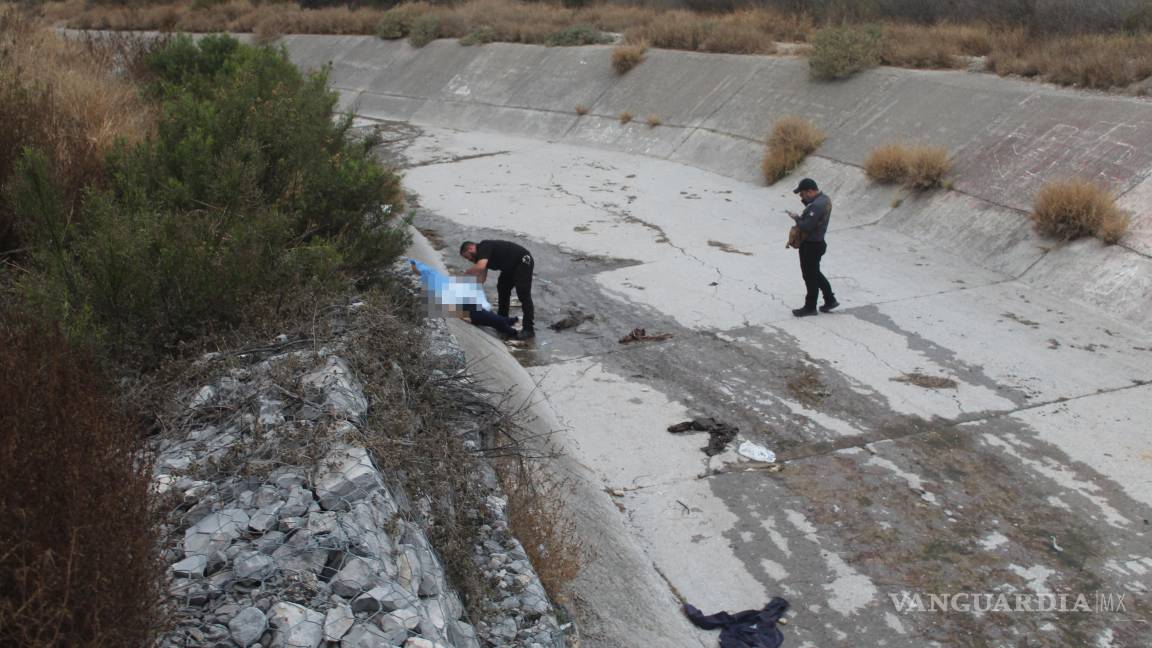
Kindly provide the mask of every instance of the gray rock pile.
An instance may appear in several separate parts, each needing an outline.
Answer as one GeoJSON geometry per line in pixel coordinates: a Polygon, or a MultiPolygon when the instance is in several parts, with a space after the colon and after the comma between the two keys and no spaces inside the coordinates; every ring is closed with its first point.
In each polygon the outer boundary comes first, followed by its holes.
{"type": "MultiPolygon", "coordinates": [[[[482,539],[475,547],[475,560],[484,567],[491,595],[482,618],[470,619],[443,566],[404,493],[389,485],[368,451],[355,443],[369,406],[362,384],[335,347],[314,352],[292,351],[293,342],[282,338],[266,358],[238,356],[228,363],[210,355],[203,361],[220,367],[215,380],[192,391],[178,433],[166,436],[158,446],[157,487],[170,507],[166,556],[170,566],[170,593],[179,625],[162,639],[161,647],[418,648],[500,646],[548,647],[565,645],[555,611],[522,547],[509,532],[502,501],[491,474],[476,476],[491,488],[482,539]]],[[[433,325],[430,352],[461,367],[464,358],[442,322],[433,325]]]]}

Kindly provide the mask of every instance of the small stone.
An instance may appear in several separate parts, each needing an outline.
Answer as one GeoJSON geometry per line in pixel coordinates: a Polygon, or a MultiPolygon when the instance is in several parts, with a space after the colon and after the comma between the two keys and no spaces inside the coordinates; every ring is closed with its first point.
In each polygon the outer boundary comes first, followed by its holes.
{"type": "Polygon", "coordinates": [[[204,627],[203,630],[204,640],[209,643],[215,643],[222,642],[230,636],[230,629],[224,626],[217,624],[212,624],[204,627]]]}
{"type": "Polygon", "coordinates": [[[325,458],[323,464],[330,469],[316,481],[316,491],[321,507],[326,510],[346,510],[351,502],[365,498],[371,492],[382,487],[379,474],[366,449],[358,447],[344,447],[335,449],[325,458]]]}
{"type": "Polygon", "coordinates": [[[329,609],[326,615],[324,625],[324,637],[326,641],[335,642],[340,641],[351,628],[354,624],[356,620],[350,607],[345,604],[340,604],[329,609]]]}
{"type": "Polygon", "coordinates": [[[371,589],[352,601],[352,608],[354,612],[371,614],[379,611],[390,612],[414,605],[417,601],[416,597],[395,583],[389,583],[371,589]]]}
{"type": "Polygon", "coordinates": [[[419,637],[409,637],[403,645],[403,648],[446,648],[443,644],[419,637]]]}
{"type": "Polygon", "coordinates": [[[244,582],[263,581],[271,577],[276,572],[276,565],[272,557],[257,551],[246,551],[237,556],[233,564],[233,571],[237,579],[244,582]]]}
{"type": "Polygon", "coordinates": [[[277,631],[277,638],[285,648],[317,648],[324,639],[323,631],[324,627],[325,615],[321,613],[293,603],[281,602],[273,605],[268,615],[269,624],[277,631]]]}
{"type": "Polygon", "coordinates": [[[466,648],[479,645],[476,630],[469,624],[462,621],[450,621],[447,626],[446,631],[448,642],[457,648],[466,648]]]}
{"type": "Polygon", "coordinates": [[[280,511],[285,507],[282,502],[276,501],[261,508],[252,516],[248,526],[252,531],[262,534],[275,529],[279,522],[280,511]]]}
{"type": "Polygon", "coordinates": [[[292,487],[289,492],[287,500],[280,512],[281,517],[298,517],[306,514],[314,502],[314,497],[311,491],[301,486],[297,485],[292,487]]]}
{"type": "Polygon", "coordinates": [[[295,487],[302,487],[306,482],[306,478],[301,474],[293,472],[285,472],[276,476],[274,482],[278,489],[285,492],[289,492],[295,487]]]}
{"type": "Polygon", "coordinates": [[[208,405],[216,398],[216,390],[210,386],[203,386],[193,398],[189,404],[190,409],[199,409],[208,405]]]}
{"type": "Polygon", "coordinates": [[[170,566],[173,576],[187,578],[198,578],[203,576],[208,562],[207,556],[203,555],[192,555],[170,566]]]}
{"type": "Polygon", "coordinates": [[[364,624],[357,624],[341,639],[340,648],[391,648],[395,645],[384,632],[375,626],[364,624]]]}
{"type": "Polygon", "coordinates": [[[185,533],[184,547],[186,555],[201,555],[206,556],[215,551],[226,549],[233,541],[240,536],[242,530],[247,527],[250,521],[248,514],[241,509],[233,508],[208,515],[191,527],[185,533]]]}
{"type": "Polygon", "coordinates": [[[286,534],[278,530],[274,530],[266,533],[254,542],[255,547],[262,552],[270,555],[280,546],[285,543],[286,534]]]}
{"type": "Polygon", "coordinates": [[[380,574],[384,572],[383,566],[377,562],[351,555],[346,561],[343,567],[331,579],[330,584],[333,592],[343,597],[350,598],[357,596],[377,586],[380,580],[380,574]]]}

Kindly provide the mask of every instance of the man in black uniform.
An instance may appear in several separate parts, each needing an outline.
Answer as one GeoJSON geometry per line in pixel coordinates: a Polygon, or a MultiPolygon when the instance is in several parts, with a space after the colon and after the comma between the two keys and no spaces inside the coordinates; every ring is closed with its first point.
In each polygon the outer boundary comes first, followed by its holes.
{"type": "Polygon", "coordinates": [[[832,204],[830,198],[819,190],[817,183],[810,178],[804,178],[794,191],[800,198],[805,207],[804,211],[800,214],[789,212],[803,236],[803,241],[799,246],[799,258],[804,282],[806,286],[806,296],[803,308],[792,310],[795,317],[817,315],[817,300],[822,292],[824,304],[819,308],[819,312],[830,312],[839,306],[829,282],[820,269],[821,258],[826,254],[827,246],[825,238],[831,216],[832,204]]]}
{"type": "Polygon", "coordinates": [[[466,240],[460,247],[460,255],[474,264],[466,273],[477,277],[480,283],[485,283],[488,270],[499,270],[500,274],[497,284],[498,304],[497,314],[508,317],[512,289],[514,288],[522,308],[522,329],[518,335],[518,339],[530,339],[535,337],[534,324],[534,308],[531,293],[534,265],[533,257],[524,247],[512,242],[500,240],[484,240],[478,243],[466,240]]]}

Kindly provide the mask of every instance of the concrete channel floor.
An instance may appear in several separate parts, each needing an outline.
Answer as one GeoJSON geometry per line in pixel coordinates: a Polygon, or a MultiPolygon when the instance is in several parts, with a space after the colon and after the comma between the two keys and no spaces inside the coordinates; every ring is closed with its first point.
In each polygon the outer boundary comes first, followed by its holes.
{"type": "MultiPolygon", "coordinates": [[[[599,477],[633,535],[674,593],[708,612],[759,607],[774,595],[791,602],[785,645],[818,648],[834,646],[1151,646],[1152,528],[1152,335],[954,256],[945,240],[936,248],[878,226],[853,221],[851,204],[836,203],[824,267],[843,305],[836,313],[801,319],[790,316],[803,292],[795,251],[784,249],[788,209],[798,208],[787,181],[767,189],[661,160],[537,141],[392,123],[385,127],[386,154],[398,162],[418,205],[416,224],[440,249],[449,266],[463,267],[455,251],[462,239],[505,238],[520,241],[536,255],[537,342],[514,352],[566,427],[557,436],[565,451],[599,477]],[[709,459],[701,450],[708,435],[671,435],[666,427],[699,414],[739,425],[741,438],[773,449],[785,467],[772,473],[730,451],[709,459]],[[967,594],[950,600],[962,610],[909,611],[897,602],[967,594]],[[616,340],[636,326],[674,335],[667,341],[622,345],[616,340]],[[546,328],[573,308],[596,316],[576,329],[556,333],[546,328]]],[[[683,646],[716,645],[714,632],[684,636],[683,646]]]]}

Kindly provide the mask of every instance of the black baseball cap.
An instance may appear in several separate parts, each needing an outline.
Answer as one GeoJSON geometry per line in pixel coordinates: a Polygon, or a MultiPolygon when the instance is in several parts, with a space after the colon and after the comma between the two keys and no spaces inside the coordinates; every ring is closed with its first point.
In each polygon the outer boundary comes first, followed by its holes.
{"type": "Polygon", "coordinates": [[[797,194],[802,191],[809,190],[818,190],[817,183],[813,179],[809,178],[805,178],[800,181],[798,186],[794,189],[793,193],[797,194]]]}

